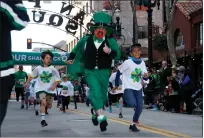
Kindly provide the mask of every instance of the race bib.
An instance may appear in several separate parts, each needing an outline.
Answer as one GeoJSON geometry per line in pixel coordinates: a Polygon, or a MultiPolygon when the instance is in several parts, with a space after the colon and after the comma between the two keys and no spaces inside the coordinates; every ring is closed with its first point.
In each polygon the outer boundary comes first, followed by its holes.
{"type": "Polygon", "coordinates": [[[74,91],[74,95],[78,96],[79,94],[79,92],[78,91],[74,91]]]}
{"type": "Polygon", "coordinates": [[[19,79],[20,84],[23,85],[25,83],[25,79],[19,79]]]}
{"type": "Polygon", "coordinates": [[[65,95],[69,93],[67,91],[63,91],[61,92],[65,95]]]}

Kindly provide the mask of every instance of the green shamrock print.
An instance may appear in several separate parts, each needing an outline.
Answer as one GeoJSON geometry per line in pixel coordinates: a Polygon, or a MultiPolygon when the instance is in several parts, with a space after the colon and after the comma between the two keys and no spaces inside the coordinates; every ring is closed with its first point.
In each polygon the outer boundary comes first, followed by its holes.
{"type": "Polygon", "coordinates": [[[67,86],[63,86],[63,90],[68,90],[68,87],[67,86]]]}
{"type": "Polygon", "coordinates": [[[50,73],[47,71],[43,71],[41,75],[40,76],[41,81],[44,83],[50,83],[50,81],[52,77],[52,73],[50,73]]]}
{"type": "Polygon", "coordinates": [[[133,82],[139,82],[140,80],[140,78],[142,74],[142,70],[140,68],[136,68],[134,72],[133,70],[131,74],[131,79],[133,79],[133,82]]]}

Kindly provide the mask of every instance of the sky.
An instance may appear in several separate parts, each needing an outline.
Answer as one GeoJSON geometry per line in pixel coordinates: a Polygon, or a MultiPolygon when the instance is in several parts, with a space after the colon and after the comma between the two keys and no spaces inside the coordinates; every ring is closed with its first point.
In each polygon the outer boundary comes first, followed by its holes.
{"type": "MultiPolygon", "coordinates": [[[[33,50],[27,50],[27,38],[32,38],[32,42],[42,42],[54,45],[63,40],[66,40],[68,37],[66,33],[55,28],[44,26],[40,25],[28,24],[28,26],[24,29],[20,31],[13,31],[11,32],[12,40],[12,51],[19,52],[28,52],[33,50]]],[[[52,3],[50,4],[46,4],[42,2],[41,3],[41,8],[59,13],[60,13],[60,11],[62,4],[60,1],[52,1],[52,3]]],[[[30,23],[34,23],[33,19],[32,10],[34,9],[28,9],[33,7],[35,4],[30,2],[24,1],[23,2],[24,4],[27,9],[30,19],[31,20],[30,23]]],[[[48,47],[48,46],[40,44],[32,44],[32,48],[36,48],[39,47],[44,48],[48,47]]],[[[26,71],[28,73],[32,72],[31,71],[31,66],[24,66],[24,71],[26,71]]],[[[41,23],[44,24],[48,23],[50,15],[46,15],[44,21],[41,23]]],[[[60,29],[66,30],[64,29],[66,22],[67,24],[67,19],[65,19],[64,18],[63,23],[60,27],[60,29]]],[[[51,13],[46,13],[49,14],[51,13]]],[[[63,14],[64,15],[67,13],[63,14]]]]}

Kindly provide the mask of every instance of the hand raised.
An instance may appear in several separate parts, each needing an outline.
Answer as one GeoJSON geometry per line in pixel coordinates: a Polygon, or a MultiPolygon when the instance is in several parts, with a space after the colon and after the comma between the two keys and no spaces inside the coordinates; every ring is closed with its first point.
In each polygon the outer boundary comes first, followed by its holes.
{"type": "Polygon", "coordinates": [[[109,54],[111,51],[111,49],[107,47],[106,43],[105,46],[103,49],[103,51],[107,54],[109,54]]]}
{"type": "Polygon", "coordinates": [[[68,64],[73,64],[73,60],[69,60],[65,62],[68,64]]]}

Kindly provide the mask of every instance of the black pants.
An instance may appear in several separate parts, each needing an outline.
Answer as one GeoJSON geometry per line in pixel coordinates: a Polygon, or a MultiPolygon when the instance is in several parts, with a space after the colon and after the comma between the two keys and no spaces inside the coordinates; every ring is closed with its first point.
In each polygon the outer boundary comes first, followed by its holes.
{"type": "Polygon", "coordinates": [[[21,100],[23,101],[24,99],[24,95],[25,97],[24,92],[24,88],[22,87],[17,88],[19,87],[15,87],[16,96],[16,100],[19,101],[19,97],[21,96],[21,100]]]}
{"type": "Polygon", "coordinates": [[[67,109],[70,102],[70,96],[64,97],[66,96],[62,96],[62,107],[63,111],[65,111],[65,107],[67,107],[67,109]]]}
{"type": "MultiPolygon", "coordinates": [[[[3,77],[1,78],[0,76],[0,128],[1,126],[3,121],[6,114],[7,109],[8,99],[10,94],[10,90],[11,90],[14,84],[14,75],[10,75],[10,76],[3,77]]],[[[1,132],[0,134],[1,136],[1,132]]]]}
{"type": "Polygon", "coordinates": [[[154,91],[147,91],[146,96],[146,102],[149,106],[149,104],[153,104],[154,102],[154,91]]]}
{"type": "Polygon", "coordinates": [[[120,102],[119,101],[119,99],[124,96],[123,95],[122,93],[113,95],[113,94],[108,93],[109,107],[113,106],[112,105],[112,103],[120,102]]]}
{"type": "Polygon", "coordinates": [[[191,98],[191,95],[189,95],[185,96],[185,100],[184,98],[186,105],[186,111],[188,114],[192,114],[194,107],[195,109],[195,104],[194,106],[193,102],[191,98]]]}
{"type": "Polygon", "coordinates": [[[170,95],[168,98],[168,105],[167,103],[165,108],[168,110],[173,109],[178,113],[180,110],[180,99],[178,95],[170,95]]]}
{"type": "Polygon", "coordinates": [[[79,96],[74,95],[73,97],[74,101],[75,108],[77,108],[77,103],[79,99],[79,96]]]}

